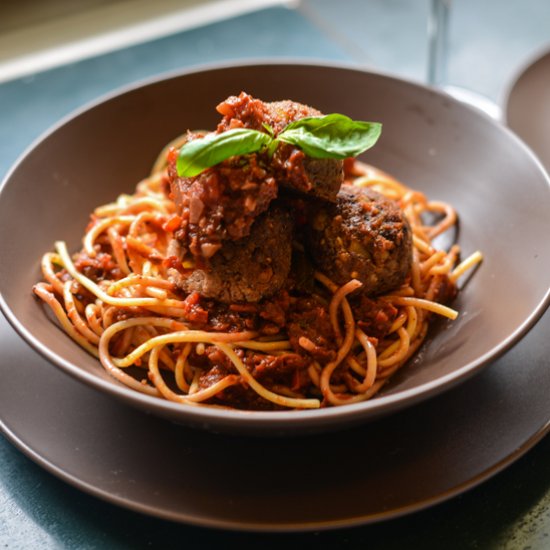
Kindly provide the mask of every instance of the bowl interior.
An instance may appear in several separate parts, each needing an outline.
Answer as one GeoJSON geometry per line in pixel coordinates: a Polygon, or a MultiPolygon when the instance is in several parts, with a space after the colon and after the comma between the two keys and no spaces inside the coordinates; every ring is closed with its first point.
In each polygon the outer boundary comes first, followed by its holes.
{"type": "Polygon", "coordinates": [[[0,233],[2,237],[0,288],[4,309],[11,322],[34,347],[72,375],[133,404],[178,421],[237,431],[258,431],[268,425],[285,430],[317,429],[372,418],[431,395],[470,375],[519,339],[542,313],[547,304],[550,281],[550,249],[546,240],[550,230],[550,190],[547,178],[534,157],[509,131],[481,114],[436,91],[390,77],[346,67],[292,64],[261,64],[215,68],[173,76],[136,87],[103,100],[63,122],[40,141],[20,161],[5,180],[0,197],[0,233]],[[213,128],[219,117],[214,107],[223,99],[242,90],[265,100],[291,99],[312,105],[326,113],[341,112],[354,118],[383,122],[382,139],[363,158],[432,198],[450,202],[456,207],[460,220],[456,237],[465,256],[479,249],[484,253],[484,262],[466,282],[454,306],[461,312],[457,321],[437,323],[424,346],[409,366],[401,370],[378,397],[368,402],[337,409],[281,413],[246,413],[182,407],[137,394],[113,381],[96,360],[78,347],[55,326],[34,298],[30,289],[40,278],[39,260],[44,252],[51,249],[55,240],[66,240],[71,250],[78,248],[92,208],[112,200],[121,192],[130,192],[148,172],[161,147],[188,128],[213,128]]]}

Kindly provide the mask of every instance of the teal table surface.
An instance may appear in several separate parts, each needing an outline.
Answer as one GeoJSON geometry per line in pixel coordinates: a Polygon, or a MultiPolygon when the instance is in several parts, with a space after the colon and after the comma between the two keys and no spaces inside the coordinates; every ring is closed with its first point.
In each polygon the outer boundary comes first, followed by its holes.
{"type": "MultiPolygon", "coordinates": [[[[404,517],[361,527],[316,532],[272,535],[220,531],[173,523],[120,508],[77,490],[36,465],[5,438],[0,435],[0,548],[207,548],[234,545],[257,548],[422,548],[550,548],[550,439],[548,435],[512,465],[474,489],[441,504],[404,517]]],[[[256,58],[288,58],[346,61],[372,67],[422,82],[426,76],[428,0],[305,0],[292,8],[272,7],[0,84],[0,176],[4,176],[18,156],[48,127],[73,110],[121,86],[166,72],[218,61],[256,58]]],[[[550,4],[544,0],[475,1],[462,0],[453,4],[449,42],[448,82],[474,90],[498,102],[519,66],[537,51],[550,44],[550,4]]],[[[12,331],[2,319],[0,330],[12,331]]]]}

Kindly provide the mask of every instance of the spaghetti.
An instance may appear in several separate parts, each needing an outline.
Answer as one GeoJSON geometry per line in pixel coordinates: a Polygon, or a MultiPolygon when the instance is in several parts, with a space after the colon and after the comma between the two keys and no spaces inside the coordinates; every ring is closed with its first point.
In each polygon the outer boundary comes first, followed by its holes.
{"type": "Polygon", "coordinates": [[[347,148],[339,157],[307,156],[301,148],[291,144],[292,124],[301,125],[301,146],[308,146],[304,133],[326,142],[326,128],[343,132],[338,146],[361,136],[363,151],[379,136],[379,124],[354,121],[336,113],[323,118],[312,108],[289,101],[265,103],[241,92],[216,107],[223,117],[215,133],[190,133],[167,146],[156,161],[151,174],[137,185],[134,193],[94,209],[79,251],[72,256],[62,240],[41,259],[43,281],[34,286],[34,293],[48,306],[67,335],[97,359],[114,379],[138,392],[188,406],[215,406],[249,409],[311,409],[356,403],[373,397],[412,356],[425,339],[433,315],[455,319],[458,313],[446,305],[456,295],[458,279],[482,260],[478,251],[460,263],[460,247],[438,250],[432,240],[454,226],[458,217],[451,205],[430,200],[377,169],[349,158],[347,148]],[[178,165],[185,150],[199,165],[204,144],[211,152],[213,144],[225,150],[216,162],[187,175],[178,165]],[[242,147],[242,139],[250,140],[241,154],[226,150],[228,143],[242,147]]]}
{"type": "Polygon", "coordinates": [[[355,186],[370,187],[398,204],[409,222],[413,236],[412,267],[404,285],[369,301],[369,316],[386,319],[384,333],[369,334],[363,321],[364,305],[360,307],[355,296],[362,283],[355,278],[340,286],[317,270],[309,294],[288,287],[260,304],[231,304],[223,307],[194,293],[186,294],[172,282],[167,274],[173,260],[168,253],[177,215],[166,184],[166,168],[160,160],[151,176],[139,183],[133,195],[121,195],[115,202],[96,208],[84,236],[82,249],[72,257],[64,242],[56,242],[55,251],[44,254],[41,265],[44,281],[34,285],[34,293],[49,306],[65,332],[88,352],[94,355],[115,379],[136,391],[189,406],[205,405],[257,409],[310,409],[361,402],[374,396],[411,357],[424,341],[433,314],[455,320],[457,312],[443,303],[455,295],[457,279],[482,260],[478,251],[459,264],[460,250],[456,244],[447,251],[435,249],[432,240],[455,225],[457,216],[450,205],[428,200],[422,193],[411,189],[373,167],[356,162],[347,180],[355,186]],[[315,330],[315,323],[325,323],[324,334],[333,336],[329,345],[305,332],[293,333],[294,324],[287,322],[291,309],[303,324],[302,303],[315,304],[309,329],[315,330]],[[428,216],[437,222],[427,225],[428,216]]]}

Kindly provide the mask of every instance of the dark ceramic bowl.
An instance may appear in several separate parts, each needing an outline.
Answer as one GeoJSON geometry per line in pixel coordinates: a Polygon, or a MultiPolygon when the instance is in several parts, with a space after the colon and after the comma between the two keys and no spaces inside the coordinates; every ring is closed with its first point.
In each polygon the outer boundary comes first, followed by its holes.
{"type": "Polygon", "coordinates": [[[0,269],[1,304],[6,316],[26,341],[55,365],[82,382],[134,406],[175,421],[215,431],[268,435],[310,432],[339,428],[376,418],[432,396],[468,378],[516,343],[538,319],[549,302],[550,272],[550,190],[548,178],[532,153],[508,130],[487,117],[439,92],[402,80],[349,67],[308,64],[271,63],[209,68],[149,81],[103,99],[61,122],[25,154],[5,179],[0,196],[0,234],[2,238],[0,269]],[[96,360],[71,341],[51,322],[30,290],[40,278],[39,260],[44,252],[52,248],[55,240],[66,240],[71,249],[77,249],[90,212],[97,205],[113,200],[120,192],[132,192],[136,183],[147,174],[160,148],[187,128],[213,127],[219,117],[213,107],[225,97],[244,90],[267,101],[286,98],[313,105],[324,112],[342,112],[354,118],[383,122],[383,137],[365,159],[433,198],[451,202],[461,216],[457,238],[465,255],[480,249],[486,258],[462,290],[453,306],[461,312],[457,321],[437,324],[417,356],[372,400],[355,405],[311,411],[253,412],[187,407],[138,394],[114,381],[96,360]]]}

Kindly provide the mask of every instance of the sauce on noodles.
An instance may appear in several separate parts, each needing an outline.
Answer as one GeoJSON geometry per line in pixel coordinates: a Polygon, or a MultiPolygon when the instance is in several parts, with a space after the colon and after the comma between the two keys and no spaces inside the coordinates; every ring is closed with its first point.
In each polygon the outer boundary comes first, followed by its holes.
{"type": "Polygon", "coordinates": [[[393,289],[370,296],[362,292],[365,282],[355,277],[336,282],[312,263],[308,247],[299,237],[306,229],[301,203],[304,199],[290,194],[286,201],[294,209],[291,268],[281,287],[259,300],[223,301],[181,288],[173,273],[185,278],[197,268],[195,261],[173,255],[171,244],[181,227],[181,214],[171,193],[165,151],[150,176],[141,181],[132,195],[120,195],[115,202],[95,208],[84,236],[82,249],[71,256],[64,242],[59,241],[42,259],[43,281],[35,285],[34,292],[51,310],[69,336],[100,361],[104,368],[118,381],[139,392],[187,405],[201,405],[253,409],[307,409],[356,403],[373,397],[410,358],[424,341],[433,316],[455,319],[458,313],[447,305],[457,293],[456,280],[482,259],[478,251],[460,263],[460,250],[456,244],[446,251],[434,248],[433,239],[454,226],[458,217],[451,205],[432,200],[372,166],[350,159],[344,163],[345,185],[374,191],[397,208],[410,229],[410,260],[404,280],[393,289]]]}

